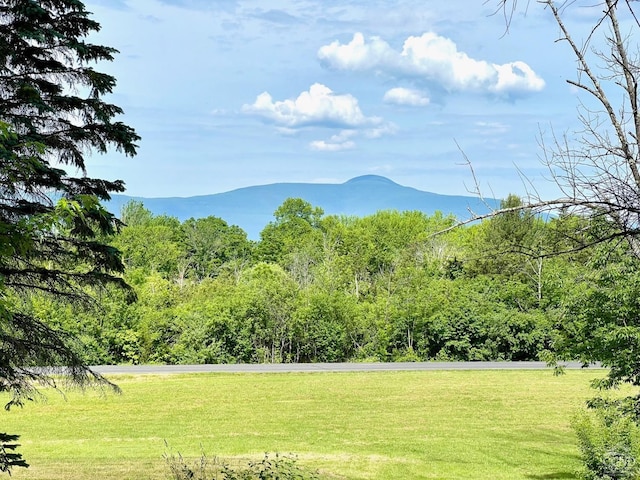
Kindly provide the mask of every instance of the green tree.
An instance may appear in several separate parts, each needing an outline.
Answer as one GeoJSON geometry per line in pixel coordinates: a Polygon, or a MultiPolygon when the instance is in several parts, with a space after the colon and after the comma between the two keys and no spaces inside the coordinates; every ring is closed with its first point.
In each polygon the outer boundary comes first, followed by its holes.
{"type": "Polygon", "coordinates": [[[152,212],[144,207],[143,201],[131,200],[121,207],[120,219],[125,225],[133,227],[148,224],[151,220],[153,216],[152,212]]]}
{"type": "Polygon", "coordinates": [[[239,285],[248,295],[248,305],[245,321],[251,325],[253,342],[256,354],[254,361],[278,363],[292,361],[294,356],[292,324],[292,319],[298,292],[295,283],[283,269],[277,265],[269,264],[261,262],[243,272],[239,285]]]}
{"type": "MultiPolygon", "coordinates": [[[[582,7],[575,2],[538,1],[558,27],[559,39],[576,61],[577,76],[566,81],[581,94],[576,130],[558,138],[542,139],[544,159],[563,196],[552,200],[532,202],[523,207],[540,210],[561,209],[563,220],[556,232],[562,235],[569,254],[604,243],[604,250],[598,248],[590,251],[596,265],[605,270],[587,276],[588,282],[578,281],[578,288],[583,302],[595,300],[595,304],[577,303],[565,312],[573,318],[567,318],[569,325],[582,325],[579,335],[561,328],[562,341],[557,342],[567,354],[618,365],[610,370],[608,383],[614,385],[621,381],[635,382],[635,375],[628,375],[634,364],[633,356],[628,354],[630,337],[623,341],[620,334],[631,335],[629,331],[617,331],[619,343],[612,341],[611,332],[601,326],[629,325],[628,313],[636,310],[636,301],[625,292],[635,284],[635,270],[610,266],[600,259],[611,259],[620,255],[640,258],[639,215],[640,207],[640,151],[637,144],[640,133],[640,109],[638,105],[638,86],[640,78],[636,55],[638,48],[636,33],[640,31],[640,13],[636,2],[629,0],[606,0],[591,10],[595,15],[588,35],[574,35],[570,18],[573,10],[582,7]],[[604,280],[611,278],[612,270],[618,269],[616,287],[609,287],[604,280]],[[568,213],[581,216],[579,221],[567,219],[568,213]],[[590,352],[586,357],[581,345],[590,344],[590,352]],[[621,248],[619,241],[625,242],[629,248],[621,248]]],[[[520,4],[515,0],[497,0],[496,4],[509,20],[520,4]]],[[[626,259],[621,264],[635,263],[635,259],[626,259]]]]}
{"type": "MultiPolygon", "coordinates": [[[[324,211],[299,198],[288,198],[283,203],[274,213],[275,221],[268,224],[260,234],[260,242],[257,247],[256,252],[257,258],[262,261],[279,263],[284,266],[289,267],[294,266],[299,268],[309,266],[314,260],[313,256],[320,242],[321,234],[319,227],[324,211]]],[[[295,276],[304,275],[305,271],[295,276]]]]}
{"type": "MultiPolygon", "coordinates": [[[[544,7],[558,27],[558,41],[564,44],[576,62],[576,77],[566,81],[579,93],[578,126],[574,131],[542,140],[544,158],[554,180],[562,193],[562,197],[548,201],[540,201],[535,204],[538,209],[561,208],[584,215],[593,224],[608,226],[600,230],[594,228],[590,237],[574,236],[587,239],[579,248],[604,244],[609,252],[604,255],[596,250],[596,262],[617,253],[619,240],[626,243],[625,256],[640,258],[640,110],[638,106],[640,71],[638,67],[638,34],[640,30],[640,11],[633,0],[607,0],[591,5],[591,24],[585,29],[583,23],[576,32],[572,28],[571,17],[576,9],[584,7],[580,2],[545,0],[537,3],[544,7]]],[[[568,307],[559,332],[560,339],[557,343],[562,357],[576,357],[589,361],[601,361],[610,368],[607,381],[601,382],[600,386],[614,386],[623,381],[638,385],[637,367],[638,337],[635,315],[637,308],[635,267],[612,272],[609,265],[602,265],[603,272],[599,272],[585,284],[581,282],[579,300],[568,307]],[[612,276],[618,281],[615,287],[611,282],[612,276]]],[[[609,456],[603,464],[596,454],[598,449],[589,448],[583,449],[586,471],[585,478],[637,478],[637,472],[616,472],[616,465],[620,460],[617,455],[609,456]]],[[[518,6],[518,0],[496,0],[509,22],[518,6]]],[[[616,437],[616,422],[598,422],[603,436],[616,437]]],[[[636,397],[631,412],[635,422],[640,423],[640,397],[636,397]]],[[[637,451],[630,458],[634,465],[638,463],[637,451]]],[[[624,426],[624,437],[629,432],[624,426]]],[[[621,413],[613,410],[614,417],[621,413]]]]}
{"type": "Polygon", "coordinates": [[[45,374],[29,368],[34,365],[60,365],[77,384],[106,380],[89,370],[71,347],[65,332],[55,330],[20,309],[11,296],[37,291],[69,299],[85,298],[82,286],[95,286],[107,283],[124,284],[116,275],[123,267],[117,251],[99,241],[101,235],[113,233],[118,225],[116,219],[100,205],[99,200],[108,200],[110,192],[123,191],[123,182],[89,178],[85,169],[85,154],[89,151],[105,152],[111,147],[130,156],[135,154],[138,137],[133,129],[115,119],[123,110],[102,99],[114,89],[115,80],[112,76],[96,71],[91,64],[111,60],[116,52],[113,48],[87,43],[86,37],[99,29],[99,24],[91,19],[82,2],[75,0],[5,0],[0,6],[0,233],[0,390],[12,392],[10,405],[20,404],[34,395],[34,379],[54,384],[45,374]]]}
{"type": "Polygon", "coordinates": [[[221,218],[210,216],[205,218],[197,219],[192,218],[184,221],[181,228],[184,234],[184,240],[187,250],[187,257],[191,268],[198,280],[219,275],[225,266],[249,264],[251,255],[252,245],[244,231],[238,226],[230,226],[221,218]]]}
{"type": "Polygon", "coordinates": [[[358,336],[356,316],[358,315],[356,301],[353,296],[341,291],[325,292],[313,286],[300,294],[292,323],[292,347],[293,355],[292,360],[296,362],[334,362],[351,360],[354,355],[358,336]]]}
{"type": "Polygon", "coordinates": [[[181,327],[176,321],[176,308],[183,298],[184,294],[176,282],[165,278],[154,272],[145,276],[141,284],[136,285],[139,299],[134,310],[113,332],[112,343],[124,357],[123,360],[139,363],[168,363],[172,361],[171,349],[178,339],[181,327]]]}
{"type": "Polygon", "coordinates": [[[605,380],[598,382],[598,386],[617,387],[624,382],[640,387],[640,260],[629,254],[626,248],[621,246],[612,252],[610,248],[600,247],[592,252],[592,259],[581,272],[572,279],[566,279],[573,284],[567,287],[557,317],[557,330],[559,334],[556,343],[559,358],[577,359],[585,363],[602,362],[603,366],[610,369],[608,376],[605,380]]]}
{"type": "Polygon", "coordinates": [[[155,216],[139,201],[131,200],[121,208],[120,219],[124,225],[111,239],[111,244],[120,251],[129,277],[135,270],[140,270],[136,276],[159,272],[167,278],[179,276],[179,265],[186,269],[186,251],[182,242],[182,235],[179,219],[165,215],[155,216]]]}
{"type": "Polygon", "coordinates": [[[125,218],[129,218],[131,223],[123,227],[117,235],[113,236],[111,243],[121,252],[123,261],[129,273],[139,268],[144,274],[159,273],[169,279],[184,279],[188,267],[187,248],[184,242],[184,234],[178,219],[164,215],[154,216],[141,205],[128,204],[123,212],[125,218]]]}

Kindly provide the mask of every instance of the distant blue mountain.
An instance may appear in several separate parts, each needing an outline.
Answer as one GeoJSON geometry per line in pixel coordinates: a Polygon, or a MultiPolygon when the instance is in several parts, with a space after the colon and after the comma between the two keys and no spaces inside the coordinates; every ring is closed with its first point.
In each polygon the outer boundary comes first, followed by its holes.
{"type": "MultiPolygon", "coordinates": [[[[273,219],[273,212],[288,198],[301,198],[315,206],[321,207],[327,215],[367,216],[381,210],[420,211],[430,215],[437,211],[454,215],[461,220],[470,218],[470,211],[479,214],[488,212],[487,205],[476,197],[440,195],[400,185],[384,177],[373,175],[367,175],[354,178],[342,184],[280,183],[242,188],[223,193],[192,197],[150,198],[115,195],[107,205],[110,210],[118,214],[122,206],[133,199],[143,202],[145,207],[156,215],[165,214],[181,220],[214,216],[222,218],[230,225],[237,225],[247,232],[249,239],[258,240],[260,231],[273,219]]],[[[486,200],[491,208],[497,207],[500,201],[493,199],[486,200]]]]}

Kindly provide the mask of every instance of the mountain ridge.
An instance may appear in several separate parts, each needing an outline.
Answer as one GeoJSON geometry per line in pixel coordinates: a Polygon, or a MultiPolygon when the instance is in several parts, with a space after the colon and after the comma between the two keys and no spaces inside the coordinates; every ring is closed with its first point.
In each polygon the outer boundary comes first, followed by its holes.
{"type": "Polygon", "coordinates": [[[499,200],[457,195],[445,195],[428,192],[401,185],[386,177],[375,175],[362,175],[339,184],[321,183],[277,183],[244,187],[220,193],[187,197],[144,197],[115,194],[106,206],[118,216],[122,207],[131,200],[141,201],[154,215],[166,214],[183,221],[189,218],[200,218],[213,215],[221,218],[231,225],[237,225],[245,231],[250,239],[257,240],[260,232],[273,218],[274,211],[288,198],[300,198],[324,210],[326,215],[366,216],[381,210],[418,211],[431,215],[437,211],[453,215],[462,220],[470,218],[470,211],[481,214],[499,205],[499,200]]]}

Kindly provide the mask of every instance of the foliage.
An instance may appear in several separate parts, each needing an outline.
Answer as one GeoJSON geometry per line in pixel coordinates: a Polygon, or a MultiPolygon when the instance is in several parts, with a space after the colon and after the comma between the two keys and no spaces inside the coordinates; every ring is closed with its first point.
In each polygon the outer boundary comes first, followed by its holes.
{"type": "Polygon", "coordinates": [[[180,223],[177,219],[163,215],[155,217],[151,216],[132,226],[125,226],[112,244],[121,252],[122,259],[127,269],[141,269],[146,274],[158,273],[167,278],[178,276],[179,267],[186,253],[186,248],[183,242],[183,237],[180,227],[180,223]]]}
{"type": "MultiPolygon", "coordinates": [[[[84,345],[78,350],[84,360],[93,363],[133,363],[326,362],[358,360],[538,360],[561,345],[562,322],[557,321],[592,270],[594,259],[584,256],[545,259],[541,265],[530,264],[528,255],[516,251],[500,260],[500,268],[490,266],[486,251],[500,251],[508,242],[509,234],[493,235],[494,221],[436,236],[432,234],[452,225],[455,219],[437,214],[429,217],[419,212],[379,212],[366,218],[325,216],[305,202],[285,202],[277,221],[307,218],[307,237],[292,236],[288,245],[279,244],[279,260],[264,261],[265,246],[248,242],[244,233],[215,217],[182,222],[167,216],[154,216],[140,204],[132,203],[122,210],[131,223],[111,237],[111,243],[124,253],[125,279],[133,287],[139,301],[132,306],[115,289],[100,298],[100,310],[93,313],[78,312],[50,300],[32,297],[27,309],[49,325],[80,337],[84,345]],[[300,210],[316,216],[294,213],[300,210]],[[484,268],[477,268],[482,257],[484,268]]],[[[514,216],[511,227],[530,232],[534,220],[536,245],[543,245],[559,236],[564,224],[576,223],[570,215],[550,222],[514,216]]],[[[611,258],[616,268],[623,268],[624,254],[611,258]]]]}
{"type": "Polygon", "coordinates": [[[573,427],[577,435],[584,465],[582,478],[586,480],[634,480],[640,476],[640,428],[633,417],[615,407],[609,406],[600,406],[587,412],[583,412],[574,419],[573,427]]]}
{"type": "Polygon", "coordinates": [[[267,454],[259,461],[251,461],[245,466],[234,467],[229,463],[216,458],[210,459],[203,453],[199,460],[190,465],[180,454],[166,453],[164,457],[169,468],[172,480],[315,480],[320,478],[316,473],[308,471],[300,466],[295,457],[277,454],[271,456],[267,454]]]}
{"type": "Polygon", "coordinates": [[[29,466],[19,453],[15,451],[20,445],[15,442],[19,439],[19,435],[12,435],[4,433],[0,433],[0,472],[11,473],[11,469],[15,467],[27,467],[29,466]]]}
{"type": "MultiPolygon", "coordinates": [[[[577,65],[575,79],[566,80],[579,93],[578,126],[574,131],[542,140],[544,160],[562,196],[552,200],[532,202],[526,207],[545,211],[561,207],[562,227],[556,230],[565,239],[553,253],[573,254],[589,248],[591,270],[576,278],[577,285],[571,285],[566,295],[557,296],[556,338],[553,359],[579,359],[586,364],[598,361],[610,369],[606,378],[593,383],[597,388],[611,389],[625,383],[640,386],[640,341],[638,273],[640,254],[639,218],[640,180],[640,151],[637,146],[640,135],[640,112],[638,105],[637,33],[640,29],[640,18],[633,0],[607,0],[591,7],[596,16],[587,24],[572,30],[573,9],[585,7],[578,2],[561,2],[553,0],[540,0],[539,4],[550,14],[559,31],[558,41],[566,45],[577,65]],[[568,211],[580,214],[578,221],[564,222],[568,211]]],[[[626,399],[624,409],[615,404],[597,405],[592,419],[582,418],[576,425],[585,464],[585,479],[636,478],[640,477],[638,439],[638,395],[626,399]]],[[[503,11],[508,26],[518,6],[518,0],[497,0],[498,9],[503,11]]]]}
{"type": "Polygon", "coordinates": [[[559,310],[556,327],[557,335],[556,346],[558,357],[562,359],[578,359],[586,364],[598,361],[610,369],[608,377],[595,386],[607,388],[616,387],[624,382],[640,386],[640,325],[638,321],[640,313],[640,261],[626,252],[627,248],[620,248],[616,251],[602,248],[593,253],[592,261],[588,263],[589,268],[583,273],[572,288],[566,292],[559,310]]]}
{"type": "MultiPolygon", "coordinates": [[[[275,221],[268,224],[260,234],[261,240],[257,248],[258,259],[269,262],[275,262],[284,263],[288,266],[295,264],[299,255],[306,256],[310,248],[318,244],[320,237],[319,222],[324,213],[321,208],[313,206],[301,198],[288,198],[274,213],[275,221]]],[[[305,263],[313,260],[305,259],[305,263]]]]}
{"type": "Polygon", "coordinates": [[[111,146],[129,156],[135,155],[138,137],[133,129],[115,119],[123,112],[120,108],[103,100],[115,87],[115,78],[94,69],[92,64],[112,60],[116,49],[86,42],[85,38],[99,29],[99,24],[90,18],[82,2],[75,0],[7,0],[0,7],[0,192],[0,390],[13,393],[7,407],[20,404],[36,395],[35,381],[56,385],[46,369],[29,368],[38,365],[61,368],[77,384],[110,383],[89,370],[76,350],[68,333],[34,316],[28,307],[29,297],[35,293],[69,301],[90,302],[90,292],[105,284],[127,288],[120,275],[124,268],[116,249],[104,243],[104,237],[117,231],[120,222],[99,203],[111,193],[123,191],[123,182],[89,178],[85,168],[85,156],[88,151],[106,152],[111,146]]]}
{"type": "Polygon", "coordinates": [[[184,236],[184,241],[188,252],[186,259],[195,278],[199,280],[210,277],[215,277],[221,274],[225,265],[229,266],[238,262],[242,264],[249,260],[252,248],[245,232],[237,226],[229,226],[224,220],[217,217],[210,216],[202,219],[190,219],[184,222],[181,226],[184,236]]]}

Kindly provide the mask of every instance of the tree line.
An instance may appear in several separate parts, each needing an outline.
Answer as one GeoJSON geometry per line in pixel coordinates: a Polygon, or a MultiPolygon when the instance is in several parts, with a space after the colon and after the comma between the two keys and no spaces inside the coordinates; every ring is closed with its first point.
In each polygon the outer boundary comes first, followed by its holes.
{"type": "MultiPolygon", "coordinates": [[[[138,302],[131,303],[127,292],[117,288],[93,289],[94,307],[87,310],[45,295],[32,294],[22,308],[54,329],[67,332],[80,341],[75,345],[86,364],[121,363],[194,363],[452,360],[541,360],[559,353],[558,346],[579,327],[583,297],[593,288],[592,276],[612,275],[596,294],[622,296],[629,285],[616,285],[615,275],[635,269],[635,258],[625,253],[625,245],[585,251],[580,247],[609,227],[598,219],[562,213],[547,219],[525,209],[514,210],[475,224],[447,231],[457,220],[451,216],[413,212],[383,211],[366,217],[330,216],[302,199],[289,198],[274,212],[274,220],[263,229],[257,242],[248,240],[245,231],[214,216],[181,222],[173,217],[152,214],[142,203],[131,201],[121,212],[124,228],[103,240],[123,253],[124,279],[134,290],[138,302]]],[[[519,198],[511,195],[501,203],[505,209],[522,205],[519,198]]],[[[607,306],[613,316],[615,305],[607,306]]]]}

